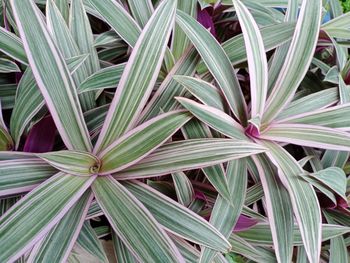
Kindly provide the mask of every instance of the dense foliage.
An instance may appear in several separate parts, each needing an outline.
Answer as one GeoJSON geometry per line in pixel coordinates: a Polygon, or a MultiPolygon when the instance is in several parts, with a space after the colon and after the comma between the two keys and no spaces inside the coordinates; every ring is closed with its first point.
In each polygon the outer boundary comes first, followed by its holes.
{"type": "Polygon", "coordinates": [[[348,205],[350,193],[350,62],[350,13],[343,13],[348,2],[313,0],[221,0],[0,0],[0,262],[202,262],[299,262],[349,262],[350,212],[348,205]]]}

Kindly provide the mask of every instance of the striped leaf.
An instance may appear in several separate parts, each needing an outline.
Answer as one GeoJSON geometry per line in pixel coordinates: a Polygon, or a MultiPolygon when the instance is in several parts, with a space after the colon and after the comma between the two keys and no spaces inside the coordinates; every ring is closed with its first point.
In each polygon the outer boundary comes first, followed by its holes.
{"type": "Polygon", "coordinates": [[[279,177],[289,194],[291,201],[294,214],[300,230],[304,246],[310,262],[315,263],[319,262],[321,246],[321,213],[316,193],[310,184],[298,178],[298,176],[304,172],[292,156],[280,146],[274,143],[264,141],[263,144],[270,150],[266,153],[272,162],[277,166],[279,173],[279,177]],[[306,203],[305,200],[309,200],[306,203]]]}
{"type": "Polygon", "coordinates": [[[312,59],[317,42],[320,26],[322,3],[320,0],[314,0],[310,1],[303,1],[293,38],[288,51],[285,62],[282,68],[266,104],[264,117],[263,119],[263,123],[270,123],[292,99],[296,90],[303,79],[307,71],[312,59]],[[300,52],[302,50],[305,52],[300,52]]]}
{"type": "MultiPolygon", "coordinates": [[[[245,159],[238,160],[230,161],[227,168],[226,173],[228,184],[230,191],[231,199],[229,200],[224,199],[223,197],[219,195],[216,200],[212,211],[209,223],[215,227],[228,239],[232,231],[235,226],[240,215],[243,206],[246,193],[247,183],[247,165],[245,159]]],[[[212,262],[213,258],[217,255],[216,251],[209,249],[205,248],[201,251],[200,262],[212,262]]]]}
{"type": "Polygon", "coordinates": [[[197,118],[205,123],[209,126],[223,134],[231,138],[242,140],[247,140],[247,138],[244,134],[244,131],[241,125],[238,123],[231,117],[227,114],[215,108],[201,104],[189,99],[183,98],[177,98],[178,101],[197,118]]]}
{"type": "MultiPolygon", "coordinates": [[[[173,34],[172,40],[171,47],[174,57],[176,60],[180,58],[184,53],[189,46],[190,42],[186,35],[181,29],[178,25],[176,25],[173,34]]],[[[196,8],[197,2],[196,0],[178,0],[177,3],[177,9],[182,11],[186,13],[195,18],[197,12],[196,8]]]]}
{"type": "Polygon", "coordinates": [[[244,40],[245,45],[247,52],[247,56],[249,71],[250,80],[251,98],[251,118],[262,118],[264,110],[267,93],[268,83],[268,71],[267,60],[265,52],[263,40],[257,24],[245,5],[242,4],[240,0],[233,0],[234,8],[235,6],[237,16],[242,29],[244,40]]]}
{"type": "Polygon", "coordinates": [[[105,177],[99,177],[94,183],[92,187],[97,200],[114,230],[129,250],[131,250],[138,260],[146,262],[185,262],[172,241],[150,213],[128,190],[110,176],[105,177]]]}
{"type": "Polygon", "coordinates": [[[100,240],[98,238],[95,231],[91,226],[88,220],[86,220],[83,225],[80,232],[76,243],[93,256],[96,256],[102,262],[108,262],[107,257],[104,250],[100,240]]]}
{"type": "Polygon", "coordinates": [[[230,245],[223,235],[205,220],[193,212],[177,203],[170,198],[160,193],[149,186],[134,180],[133,182],[127,182],[123,184],[137,199],[139,199],[152,214],[158,222],[171,232],[195,243],[209,247],[222,252],[226,252],[230,250],[230,245]]]}
{"type": "MultiPolygon", "coordinates": [[[[254,226],[248,230],[240,232],[236,232],[235,234],[243,238],[251,244],[259,246],[273,246],[273,240],[272,235],[269,224],[263,223],[254,226]]],[[[326,241],[330,239],[350,232],[350,228],[342,226],[330,224],[322,224],[322,241],[326,241]]],[[[293,244],[296,246],[300,246],[303,244],[302,240],[302,236],[300,231],[297,225],[294,225],[293,232],[293,244]]]]}
{"type": "MultiPolygon", "coordinates": [[[[263,27],[259,30],[263,39],[265,50],[266,52],[271,50],[275,48],[284,43],[292,38],[295,27],[295,23],[280,23],[263,27]]],[[[240,34],[232,38],[231,38],[223,43],[222,46],[229,59],[234,66],[247,60],[247,54],[246,49],[244,43],[244,39],[243,34],[240,34]]],[[[198,74],[202,74],[207,72],[207,68],[204,62],[202,60],[197,67],[198,74]]]]}
{"type": "Polygon", "coordinates": [[[2,58],[0,58],[0,73],[7,73],[20,72],[20,70],[16,63],[15,63],[10,60],[2,58]]]}
{"type": "Polygon", "coordinates": [[[100,166],[100,161],[96,157],[91,154],[85,152],[67,151],[59,151],[55,152],[51,152],[40,154],[36,154],[41,158],[52,166],[60,170],[69,174],[81,176],[88,176],[96,174],[99,170],[100,166]]]}
{"type": "Polygon", "coordinates": [[[0,50],[7,55],[12,58],[24,64],[28,64],[27,56],[25,51],[23,45],[22,41],[14,34],[8,31],[4,28],[0,26],[0,50]]]}
{"type": "Polygon", "coordinates": [[[269,126],[269,128],[260,135],[260,138],[263,139],[289,143],[299,145],[333,150],[344,151],[350,151],[350,135],[346,132],[320,126],[303,124],[274,124],[269,126]]]}
{"type": "Polygon", "coordinates": [[[177,197],[179,203],[187,207],[188,207],[195,197],[195,193],[192,185],[189,179],[186,175],[186,174],[182,172],[177,172],[179,173],[173,173],[172,176],[177,197]]]}
{"type": "Polygon", "coordinates": [[[113,29],[117,32],[120,37],[132,47],[134,47],[139,37],[141,30],[137,23],[133,19],[130,15],[118,1],[108,0],[86,0],[111,27],[113,29]]]}
{"type": "Polygon", "coordinates": [[[137,120],[138,115],[142,110],[146,103],[155,83],[162,62],[168,39],[170,35],[175,16],[175,6],[176,2],[172,1],[164,1],[158,7],[139,38],[131,55],[127,63],[119,84],[117,91],[112,102],[99,138],[93,152],[99,152],[107,147],[111,143],[133,127],[137,120]]]}
{"type": "Polygon", "coordinates": [[[65,262],[67,259],[75,243],[82,226],[84,222],[87,211],[92,199],[91,191],[87,191],[67,213],[60,221],[41,241],[36,244],[32,250],[28,259],[28,262],[65,262]]]}
{"type": "Polygon", "coordinates": [[[293,240],[293,228],[294,224],[292,206],[288,193],[278,178],[276,169],[268,159],[266,155],[262,155],[253,156],[254,161],[258,169],[260,178],[264,191],[266,205],[266,209],[270,224],[271,232],[278,262],[290,262],[292,258],[293,240]]]}
{"type": "Polygon", "coordinates": [[[87,178],[83,178],[60,173],[46,181],[23,198],[4,215],[0,219],[0,261],[5,262],[14,261],[18,258],[45,236],[61,219],[79,199],[91,184],[95,177],[87,178]]]}
{"type": "Polygon", "coordinates": [[[114,142],[112,144],[99,154],[102,164],[99,174],[104,175],[120,171],[136,163],[148,155],[166,141],[179,129],[192,118],[188,112],[180,111],[173,111],[159,116],[148,121],[127,133],[123,136],[114,142]]]}
{"type": "Polygon", "coordinates": [[[247,109],[245,102],[237,77],[231,64],[224,51],[220,45],[210,33],[195,20],[185,13],[178,10],[176,17],[176,22],[186,34],[196,48],[220,87],[228,102],[231,109],[237,118],[238,118],[244,123],[247,118],[247,109]]]}
{"type": "Polygon", "coordinates": [[[133,16],[140,26],[142,28],[144,28],[148,21],[154,11],[153,9],[153,5],[151,0],[128,0],[130,11],[133,16]]]}
{"type": "Polygon", "coordinates": [[[135,263],[139,262],[137,260],[124,244],[122,240],[116,235],[114,231],[112,233],[112,238],[114,251],[115,257],[119,263],[135,263]]]}
{"type": "MultiPolygon", "coordinates": [[[[19,145],[21,136],[24,131],[36,114],[42,110],[45,103],[44,99],[36,83],[32,70],[28,67],[24,73],[18,85],[16,97],[16,101],[11,115],[10,124],[10,128],[11,134],[14,139],[16,147],[15,148],[17,149],[19,145]]],[[[66,60],[69,69],[71,73],[75,70],[81,65],[82,59],[86,56],[78,56],[66,60]]]]}
{"type": "Polygon", "coordinates": [[[115,178],[120,179],[129,179],[151,177],[163,175],[175,172],[182,171],[210,166],[232,160],[241,158],[260,153],[265,151],[265,148],[250,142],[227,139],[197,139],[193,140],[189,140],[164,144],[148,156],[136,164],[126,169],[115,174],[115,178]]]}
{"type": "Polygon", "coordinates": [[[46,101],[48,107],[55,122],[57,128],[64,142],[69,149],[82,150],[91,150],[91,144],[86,126],[84,122],[80,106],[78,100],[75,86],[62,56],[54,44],[42,19],[40,11],[36,6],[32,0],[21,3],[17,0],[11,2],[17,24],[27,55],[30,57],[29,62],[38,85],[46,101]]]}
{"type": "Polygon", "coordinates": [[[56,173],[58,171],[43,161],[38,159],[18,159],[16,160],[8,160],[0,161],[0,196],[12,195],[20,193],[27,192],[33,189],[38,185],[56,173]]]}
{"type": "Polygon", "coordinates": [[[160,87],[159,87],[146,106],[144,110],[143,110],[139,119],[139,123],[143,122],[159,115],[160,113],[169,111],[174,110],[178,107],[178,103],[175,99],[176,96],[183,96],[187,91],[178,83],[172,77],[179,74],[184,75],[191,76],[195,73],[195,69],[199,59],[199,57],[195,49],[191,48],[185,52],[185,53],[176,63],[163,81],[160,87]]]}
{"type": "Polygon", "coordinates": [[[204,104],[218,109],[222,111],[225,111],[225,103],[222,95],[220,91],[215,87],[209,83],[197,78],[190,77],[186,76],[174,76],[174,79],[179,83],[183,85],[190,93],[204,104]]]}
{"type": "Polygon", "coordinates": [[[288,119],[284,119],[283,122],[294,123],[299,124],[318,125],[327,127],[332,128],[340,128],[343,130],[350,130],[350,123],[344,116],[350,115],[350,103],[346,103],[341,105],[330,107],[323,109],[292,116],[291,115],[288,119]]]}
{"type": "Polygon", "coordinates": [[[339,94],[337,88],[332,88],[314,93],[311,94],[291,102],[275,119],[277,121],[283,122],[291,117],[296,116],[323,109],[335,104],[339,101],[339,94]],[[313,103],[307,103],[311,101],[313,103]]]}
{"type": "Polygon", "coordinates": [[[119,65],[107,67],[100,70],[88,77],[78,88],[78,93],[81,93],[89,91],[96,90],[111,88],[114,88],[118,86],[119,82],[125,67],[125,64],[119,64],[119,65]]]}

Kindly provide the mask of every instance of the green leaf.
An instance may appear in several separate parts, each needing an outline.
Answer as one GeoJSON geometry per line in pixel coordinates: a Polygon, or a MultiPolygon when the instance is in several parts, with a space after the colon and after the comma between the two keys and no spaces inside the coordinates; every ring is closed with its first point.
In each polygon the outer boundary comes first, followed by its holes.
{"type": "Polygon", "coordinates": [[[28,64],[26,53],[23,47],[22,41],[14,34],[8,31],[4,28],[0,26],[0,50],[7,55],[16,60],[24,64],[28,64]]]}
{"type": "Polygon", "coordinates": [[[244,135],[244,131],[242,126],[238,123],[229,115],[215,108],[201,104],[189,99],[183,98],[176,98],[180,103],[195,116],[200,120],[209,126],[223,134],[231,138],[242,140],[247,140],[248,138],[244,135]]]}
{"type": "Polygon", "coordinates": [[[114,231],[112,233],[113,246],[114,248],[114,253],[118,263],[135,263],[139,262],[137,260],[124,244],[120,238],[116,235],[114,231]]]}
{"type": "Polygon", "coordinates": [[[232,160],[246,157],[251,155],[260,153],[265,151],[265,148],[251,142],[226,139],[194,139],[164,144],[148,156],[136,164],[114,175],[118,179],[131,179],[158,176],[180,171],[206,167],[232,160]]]}
{"type": "Polygon", "coordinates": [[[84,193],[91,184],[95,178],[83,178],[60,173],[46,181],[19,201],[0,219],[0,261],[5,262],[14,261],[22,255],[55,226],[84,193]]]}
{"type": "Polygon", "coordinates": [[[151,0],[128,0],[130,11],[133,16],[140,26],[142,28],[144,28],[152,14],[154,12],[152,2],[151,0]]]}
{"type": "MultiPolygon", "coordinates": [[[[272,246],[273,242],[272,235],[269,224],[258,224],[248,230],[234,233],[243,238],[247,241],[252,245],[263,246],[272,246]]],[[[350,232],[350,228],[342,226],[330,224],[322,224],[322,241],[326,241],[330,239],[350,232]]],[[[303,244],[302,240],[302,236],[300,231],[297,225],[294,225],[293,232],[293,242],[294,246],[300,246],[303,244]]]]}
{"type": "Polygon", "coordinates": [[[176,22],[186,34],[196,48],[220,87],[228,102],[231,109],[237,118],[238,118],[244,123],[247,118],[247,109],[245,102],[237,77],[231,64],[224,51],[220,45],[211,34],[194,19],[185,13],[178,10],[176,17],[176,22]]]}
{"type": "Polygon", "coordinates": [[[174,201],[168,197],[153,189],[151,187],[136,181],[123,183],[123,185],[138,199],[139,199],[152,214],[158,222],[171,232],[192,242],[206,246],[222,252],[227,252],[230,248],[228,241],[213,226],[193,212],[174,201]]]}
{"type": "Polygon", "coordinates": [[[172,176],[176,193],[178,200],[179,203],[187,207],[188,207],[195,197],[195,193],[192,185],[189,179],[186,174],[182,172],[177,172],[179,173],[173,173],[172,176]]]}
{"type": "Polygon", "coordinates": [[[91,226],[88,220],[86,220],[83,225],[80,232],[76,243],[93,256],[96,256],[102,262],[108,262],[107,257],[104,250],[100,240],[98,238],[94,230],[91,226]]]}
{"type": "MultiPolygon", "coordinates": [[[[190,41],[185,34],[178,25],[175,25],[175,28],[173,32],[173,36],[171,46],[172,51],[175,59],[177,60],[183,55],[186,50],[190,45],[190,41]]],[[[197,2],[196,0],[178,0],[177,3],[177,9],[182,11],[195,18],[197,12],[196,8],[197,2]]]]}
{"type": "Polygon", "coordinates": [[[16,160],[8,160],[0,161],[0,194],[1,196],[21,193],[26,192],[31,190],[44,181],[53,175],[58,171],[43,161],[38,159],[18,159],[16,160]]]}
{"type": "Polygon", "coordinates": [[[125,67],[125,63],[117,65],[108,67],[100,70],[90,76],[83,82],[81,84],[78,88],[78,93],[81,93],[89,91],[96,90],[111,88],[114,88],[118,86],[119,82],[125,67]]]}
{"type": "Polygon", "coordinates": [[[71,251],[79,233],[84,222],[87,211],[87,209],[91,202],[92,198],[91,191],[87,191],[68,212],[60,221],[41,241],[36,244],[32,250],[28,259],[29,262],[65,262],[69,255],[71,251]]]}
{"type": "Polygon", "coordinates": [[[93,155],[86,152],[67,151],[63,151],[51,152],[39,154],[36,155],[57,169],[62,171],[73,175],[84,176],[88,176],[96,174],[99,170],[100,166],[100,161],[93,155]]]}
{"type": "Polygon", "coordinates": [[[173,77],[176,81],[185,87],[190,93],[204,104],[218,109],[222,111],[225,111],[225,102],[221,92],[215,87],[211,84],[207,82],[197,78],[185,76],[178,76],[178,75],[173,77]]]}
{"type": "Polygon", "coordinates": [[[289,262],[292,260],[293,238],[293,229],[294,223],[292,205],[287,191],[278,178],[276,169],[268,159],[266,155],[260,154],[252,157],[257,167],[262,185],[263,186],[266,205],[266,209],[270,225],[274,247],[275,247],[276,255],[278,262],[289,262]]]}
{"type": "Polygon", "coordinates": [[[310,184],[298,178],[298,175],[303,173],[302,169],[294,158],[285,150],[277,144],[265,141],[263,141],[263,145],[267,147],[270,150],[266,153],[272,162],[277,166],[279,173],[279,177],[289,194],[294,212],[302,237],[304,246],[310,262],[315,263],[319,261],[321,246],[321,213],[316,193],[310,184]],[[306,203],[305,200],[309,200],[306,203]]]}
{"type": "MultiPolygon", "coordinates": [[[[232,230],[236,224],[242,210],[246,193],[247,183],[247,166],[245,158],[240,160],[229,161],[226,172],[231,198],[230,200],[226,200],[226,199],[219,195],[217,198],[212,211],[209,223],[215,227],[227,238],[229,237],[232,232],[232,230]]],[[[200,262],[212,262],[213,258],[217,255],[216,251],[210,249],[204,248],[201,252],[200,262]]]]}
{"type": "Polygon", "coordinates": [[[247,55],[249,71],[250,80],[251,100],[251,114],[250,118],[252,119],[257,117],[262,118],[264,110],[266,97],[267,97],[268,79],[268,69],[267,60],[265,52],[263,40],[261,35],[257,24],[251,14],[248,10],[247,7],[242,4],[240,0],[233,0],[234,7],[235,7],[237,16],[242,29],[244,40],[245,46],[247,51],[247,55]]]}
{"type": "Polygon", "coordinates": [[[168,0],[159,5],[149,22],[143,31],[134,48],[130,58],[127,63],[119,84],[117,91],[112,102],[99,138],[93,152],[100,152],[105,149],[110,144],[126,132],[135,126],[138,115],[142,110],[146,103],[155,83],[164,55],[168,39],[170,35],[175,16],[175,6],[176,2],[168,0]]]}
{"type": "Polygon", "coordinates": [[[166,113],[159,116],[148,121],[127,133],[123,136],[114,142],[99,154],[102,164],[99,174],[103,175],[117,172],[126,168],[137,162],[148,155],[166,141],[179,129],[192,118],[188,112],[180,111],[174,111],[172,112],[166,113]]]}
{"type": "Polygon", "coordinates": [[[35,5],[32,0],[22,2],[18,0],[11,1],[19,31],[27,54],[30,58],[29,63],[33,71],[34,76],[43,95],[63,141],[69,149],[82,150],[91,150],[91,144],[86,126],[83,117],[76,92],[76,89],[65,62],[50,36],[45,24],[41,17],[40,11],[35,5]]]}
{"type": "Polygon", "coordinates": [[[274,124],[269,126],[269,128],[260,135],[260,139],[272,140],[280,142],[284,142],[299,145],[333,150],[346,151],[350,151],[350,135],[346,132],[341,131],[338,129],[327,128],[322,126],[303,124],[274,124]]]}
{"type": "Polygon", "coordinates": [[[133,251],[138,260],[146,262],[183,262],[182,257],[177,249],[166,233],[146,208],[124,187],[110,176],[97,178],[92,187],[97,200],[114,230],[129,250],[133,251]]]}
{"type": "Polygon", "coordinates": [[[20,72],[20,70],[16,63],[15,63],[10,60],[4,58],[0,58],[0,73],[7,73],[20,72]]]}
{"type": "MultiPolygon", "coordinates": [[[[265,50],[266,52],[271,50],[275,48],[284,43],[292,38],[295,27],[295,23],[280,23],[263,27],[259,30],[263,39],[265,50]]],[[[222,46],[229,59],[234,66],[247,60],[247,54],[244,42],[243,34],[240,34],[232,38],[231,38],[223,43],[222,46]]],[[[208,69],[202,60],[198,65],[197,69],[199,74],[203,74],[207,72],[208,69]]]]}
{"type": "Polygon", "coordinates": [[[285,62],[282,68],[266,104],[264,117],[263,119],[263,123],[270,123],[292,99],[296,90],[303,79],[308,69],[312,59],[318,38],[320,26],[322,3],[320,0],[313,0],[309,1],[303,1],[293,38],[288,51],[285,62]],[[301,52],[302,49],[305,52],[301,52]]]}

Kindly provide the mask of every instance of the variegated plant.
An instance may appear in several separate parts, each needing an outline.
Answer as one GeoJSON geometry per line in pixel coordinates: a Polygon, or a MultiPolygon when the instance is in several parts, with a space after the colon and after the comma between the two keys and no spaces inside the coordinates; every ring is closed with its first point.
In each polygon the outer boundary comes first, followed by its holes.
{"type": "Polygon", "coordinates": [[[0,95],[4,117],[0,115],[0,214],[0,262],[84,262],[90,260],[101,262],[201,262],[321,262],[346,262],[350,228],[347,206],[347,165],[350,149],[349,120],[347,116],[350,112],[350,62],[348,58],[349,14],[342,14],[339,2],[332,0],[325,4],[320,0],[259,1],[241,0],[206,1],[198,0],[54,0],[1,0],[0,59],[0,95]],[[100,238],[111,241],[115,255],[106,254],[100,238]],[[321,24],[324,9],[330,11],[334,19],[321,24]],[[324,87],[316,87],[311,76],[324,76],[319,81],[324,87]],[[225,32],[231,24],[240,25],[241,31],[225,32]]]}

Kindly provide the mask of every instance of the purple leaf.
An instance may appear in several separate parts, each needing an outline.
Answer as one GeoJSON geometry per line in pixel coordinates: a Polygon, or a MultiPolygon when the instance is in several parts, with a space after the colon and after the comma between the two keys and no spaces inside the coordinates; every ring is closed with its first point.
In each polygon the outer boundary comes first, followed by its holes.
{"type": "Polygon", "coordinates": [[[198,10],[197,21],[205,27],[205,28],[210,29],[211,34],[216,38],[217,36],[213,20],[213,18],[209,13],[207,10],[207,7],[206,9],[200,10],[198,10]]]}
{"type": "Polygon", "coordinates": [[[48,152],[52,150],[54,145],[55,138],[57,129],[51,116],[47,116],[34,125],[30,131],[25,143],[23,151],[26,152],[32,152],[39,153],[48,152]]]}
{"type": "Polygon", "coordinates": [[[244,231],[249,229],[256,225],[259,222],[255,219],[253,219],[243,215],[240,215],[236,224],[233,231],[235,232],[244,231]]]}

